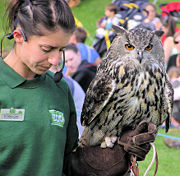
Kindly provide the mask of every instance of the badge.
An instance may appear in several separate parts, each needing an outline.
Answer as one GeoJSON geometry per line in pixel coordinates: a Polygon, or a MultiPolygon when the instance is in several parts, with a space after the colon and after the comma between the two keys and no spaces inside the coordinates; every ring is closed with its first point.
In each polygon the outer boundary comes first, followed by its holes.
{"type": "Polygon", "coordinates": [[[24,121],[24,119],[25,109],[17,109],[11,108],[9,109],[1,109],[0,114],[0,120],[3,121],[24,121]]]}
{"type": "Polygon", "coordinates": [[[55,125],[61,127],[63,127],[65,122],[64,114],[62,112],[54,110],[49,110],[49,111],[51,115],[51,125],[55,125]]]}

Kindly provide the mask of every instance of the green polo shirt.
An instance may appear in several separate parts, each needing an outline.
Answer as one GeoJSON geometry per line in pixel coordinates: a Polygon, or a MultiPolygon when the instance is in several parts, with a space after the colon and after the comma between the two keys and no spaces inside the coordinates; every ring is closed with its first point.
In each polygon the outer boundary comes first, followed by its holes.
{"type": "Polygon", "coordinates": [[[57,84],[53,82],[53,73],[48,72],[31,80],[26,80],[18,74],[0,58],[0,176],[61,176],[62,174],[64,153],[72,151],[78,137],[78,133],[76,125],[76,114],[73,99],[69,88],[64,80],[62,80],[57,84]]]}

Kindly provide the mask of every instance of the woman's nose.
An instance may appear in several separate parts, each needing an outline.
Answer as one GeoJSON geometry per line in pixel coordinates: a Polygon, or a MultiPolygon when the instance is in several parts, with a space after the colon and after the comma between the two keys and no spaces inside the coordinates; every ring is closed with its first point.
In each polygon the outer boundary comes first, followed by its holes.
{"type": "Polygon", "coordinates": [[[60,56],[59,52],[57,53],[55,53],[50,56],[48,60],[49,63],[56,66],[59,64],[60,56]]]}

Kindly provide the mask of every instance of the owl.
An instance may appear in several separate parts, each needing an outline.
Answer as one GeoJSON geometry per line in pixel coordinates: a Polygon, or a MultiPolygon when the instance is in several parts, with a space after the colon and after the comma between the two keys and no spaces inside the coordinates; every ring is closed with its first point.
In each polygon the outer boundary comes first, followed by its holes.
{"type": "Polygon", "coordinates": [[[159,128],[165,121],[165,130],[168,131],[170,124],[170,119],[172,111],[173,101],[173,90],[168,78],[165,68],[163,47],[160,38],[164,32],[160,31],[151,31],[141,28],[127,30],[119,26],[113,26],[113,27],[117,34],[108,51],[105,60],[104,58],[99,66],[95,77],[88,88],[83,106],[81,117],[81,122],[84,127],[84,130],[79,142],[79,146],[92,146],[101,145],[102,148],[113,147],[114,144],[123,131],[129,129],[134,129],[140,121],[145,120],[154,124],[159,128]]]}

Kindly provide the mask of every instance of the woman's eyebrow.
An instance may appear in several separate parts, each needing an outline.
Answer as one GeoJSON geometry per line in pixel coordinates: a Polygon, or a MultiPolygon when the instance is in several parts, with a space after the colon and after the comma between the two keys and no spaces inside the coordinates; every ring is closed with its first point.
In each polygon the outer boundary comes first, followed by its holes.
{"type": "Polygon", "coordinates": [[[45,47],[54,49],[57,48],[57,47],[49,45],[42,44],[38,45],[41,47],[45,47]]]}
{"type": "MultiPolygon", "coordinates": [[[[56,49],[59,48],[59,47],[56,46],[53,46],[44,44],[40,44],[40,47],[44,47],[52,49],[56,49]]],[[[61,50],[67,49],[66,48],[66,46],[62,46],[61,48],[60,46],[60,49],[61,50]]]]}

